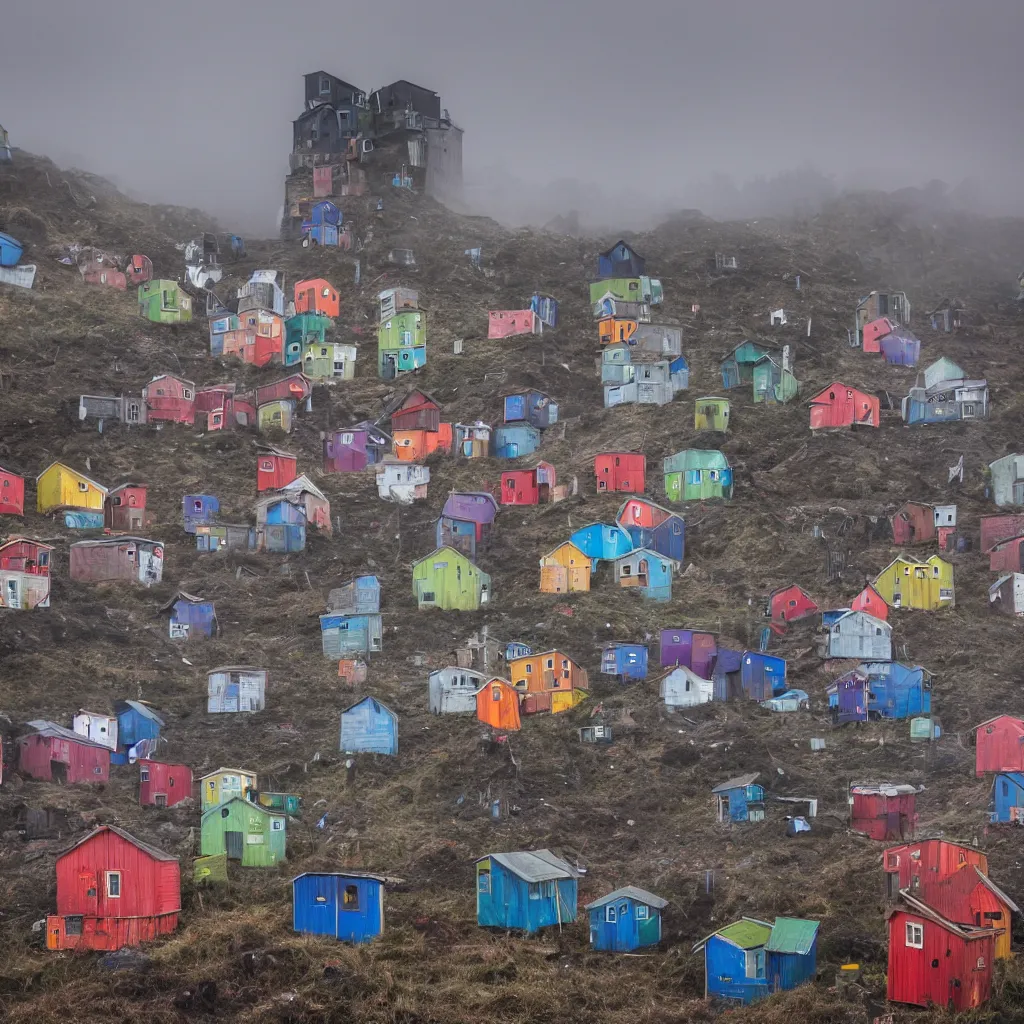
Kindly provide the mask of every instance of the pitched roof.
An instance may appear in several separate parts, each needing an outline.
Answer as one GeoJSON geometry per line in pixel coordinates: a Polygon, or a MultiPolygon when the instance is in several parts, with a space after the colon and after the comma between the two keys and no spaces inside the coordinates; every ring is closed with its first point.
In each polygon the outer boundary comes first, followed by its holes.
{"type": "Polygon", "coordinates": [[[26,723],[36,734],[51,738],[58,738],[73,741],[82,745],[111,750],[107,745],[92,740],[87,737],[65,728],[47,720],[31,720],[26,723]]]}
{"type": "Polygon", "coordinates": [[[1002,714],[984,721],[975,726],[975,730],[1003,719],[1008,719],[1024,726],[1024,720],[1008,714],[1002,714]]]}
{"type": "Polygon", "coordinates": [[[141,851],[156,860],[176,862],[180,859],[168,853],[138,839],[115,825],[105,824],[99,826],[90,833],[74,843],[57,855],[58,860],[79,847],[101,834],[107,832],[113,833],[133,845],[141,851]]]}
{"type": "Polygon", "coordinates": [[[965,939],[983,938],[997,935],[1003,933],[1006,929],[998,928],[987,928],[956,924],[950,921],[924,902],[912,896],[909,890],[900,890],[900,897],[906,903],[905,907],[895,906],[886,915],[887,919],[900,912],[914,914],[928,918],[944,929],[965,939]]]}
{"type": "Polygon", "coordinates": [[[200,777],[198,781],[203,781],[216,775],[224,773],[229,773],[256,777],[257,773],[248,769],[221,767],[213,771],[207,773],[200,777]]]}
{"type": "Polygon", "coordinates": [[[836,389],[840,389],[856,391],[862,394],[871,394],[863,389],[849,385],[837,380],[831,383],[820,391],[812,398],[809,400],[808,404],[816,404],[828,391],[836,389]]]}
{"type": "Polygon", "coordinates": [[[717,936],[726,940],[743,949],[753,949],[764,945],[770,936],[772,925],[754,918],[743,917],[739,920],[717,930],[695,944],[690,951],[695,952],[704,947],[710,939],[717,936]]]}
{"type": "Polygon", "coordinates": [[[16,543],[29,543],[41,549],[49,551],[55,550],[54,546],[43,543],[34,539],[18,535],[19,536],[13,536],[0,545],[0,550],[16,543]]]}
{"type": "Polygon", "coordinates": [[[241,796],[235,796],[219,804],[209,807],[200,815],[203,822],[207,817],[212,815],[233,803],[238,802],[244,804],[247,808],[261,812],[269,816],[281,818],[287,818],[288,816],[285,812],[272,810],[266,807],[261,804],[250,801],[241,796]]]}
{"type": "Polygon", "coordinates": [[[312,494],[319,499],[326,501],[327,499],[323,492],[312,482],[306,474],[301,474],[290,482],[279,489],[281,491],[296,491],[301,492],[306,491],[312,494]]]}
{"type": "Polygon", "coordinates": [[[759,773],[755,772],[730,779],[716,786],[712,789],[712,793],[715,794],[745,787],[752,784],[759,777],[759,773]]]}
{"type": "Polygon", "coordinates": [[[162,612],[171,610],[180,599],[192,604],[208,603],[204,599],[188,593],[184,591],[179,590],[163,605],[159,607],[158,611],[162,612]]]}
{"type": "Polygon", "coordinates": [[[48,471],[55,467],[59,467],[70,472],[86,481],[106,494],[107,488],[83,473],[59,461],[55,461],[45,468],[36,478],[37,483],[48,471]]]}
{"type": "Polygon", "coordinates": [[[633,886],[625,886],[614,891],[601,898],[586,905],[585,909],[589,910],[597,908],[613,902],[621,898],[633,900],[659,910],[668,905],[668,901],[641,888],[633,886]]]}
{"type": "Polygon", "coordinates": [[[546,849],[541,850],[493,854],[477,859],[477,863],[484,859],[491,859],[527,882],[537,882],[569,878],[574,879],[579,877],[579,873],[565,861],[546,849]]]}
{"type": "Polygon", "coordinates": [[[819,927],[819,922],[802,919],[779,917],[775,922],[765,947],[766,951],[805,955],[812,949],[819,927]]]}
{"type": "Polygon", "coordinates": [[[259,444],[254,445],[259,453],[297,459],[297,455],[271,445],[259,444]]]}
{"type": "Polygon", "coordinates": [[[148,720],[153,721],[162,726],[166,723],[150,706],[142,702],[134,700],[121,700],[114,702],[114,709],[116,714],[125,708],[129,708],[148,720]]]}

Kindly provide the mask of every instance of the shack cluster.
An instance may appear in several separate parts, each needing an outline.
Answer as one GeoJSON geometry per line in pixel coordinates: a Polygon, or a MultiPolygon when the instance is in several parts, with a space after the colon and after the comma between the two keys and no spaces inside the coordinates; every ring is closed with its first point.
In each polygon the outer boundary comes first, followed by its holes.
{"type": "MultiPolygon", "coordinates": [[[[954,607],[953,565],[940,556],[963,549],[957,506],[907,502],[890,519],[898,547],[935,546],[926,558],[902,552],[844,608],[824,608],[796,583],[769,593],[759,650],[725,648],[714,632],[668,626],[660,630],[658,686],[663,703],[674,710],[714,701],[754,700],[768,713],[799,714],[813,702],[806,690],[791,688],[786,659],[769,653],[770,642],[800,620],[820,615],[819,656],[837,674],[823,694],[835,725],[883,719],[909,720],[911,740],[932,741],[942,735],[931,702],[932,672],[893,659],[891,613],[954,607]]],[[[282,273],[258,269],[226,305],[212,290],[221,279],[218,241],[208,234],[184,247],[189,284],[206,291],[211,356],[295,368],[281,380],[241,393],[234,383],[198,388],[180,376],[155,376],[137,396],[79,396],[77,419],[107,422],[291,431],[294,413],[310,406],[313,381],[351,380],[358,348],[327,339],[340,312],[339,292],[323,278],[298,281],[288,299],[282,273]]],[[[888,846],[882,854],[889,934],[888,996],[895,1002],[978,1007],[990,996],[994,960],[1011,956],[1011,917],[1019,908],[990,878],[984,852],[944,839],[915,839],[918,789],[902,783],[862,781],[848,786],[850,828],[888,846]]],[[[225,766],[194,780],[191,766],[158,760],[165,718],[145,701],[123,699],[106,711],[77,710],[68,724],[30,720],[16,743],[18,771],[27,778],[72,784],[105,784],[113,768],[136,772],[141,806],[163,808],[198,799],[200,854],[193,866],[196,881],[226,880],[230,866],[270,869],[286,860],[289,823],[303,814],[300,795],[261,790],[255,770],[225,766]]],[[[296,121],[283,233],[307,245],[352,247],[341,210],[330,197],[365,194],[372,180],[441,194],[461,171],[461,136],[435,94],[403,81],[370,94],[321,71],[306,76],[306,107],[296,121]]],[[[323,435],[323,474],[373,471],[380,500],[405,504],[427,498],[432,453],[516,460],[534,454],[559,420],[558,402],[534,388],[503,395],[501,424],[443,422],[441,404],[414,387],[390,400],[382,415],[323,435]]],[[[113,825],[102,825],[58,856],[56,908],[45,924],[49,949],[119,949],[174,932],[181,912],[179,861],[113,825]]],[[[605,451],[593,458],[595,492],[625,495],[613,521],[585,523],[539,559],[541,593],[587,592],[605,562],[613,584],[654,602],[668,602],[686,551],[686,515],[648,499],[648,465],[642,452],[605,451]]],[[[600,255],[589,299],[598,330],[604,405],[669,403],[691,384],[679,326],[651,322],[664,293],[641,256],[622,240],[600,255]]],[[[566,712],[589,697],[589,672],[563,649],[537,651],[515,639],[494,655],[476,638],[426,680],[431,713],[474,715],[496,742],[507,742],[528,715],[566,712]]],[[[496,488],[449,492],[436,519],[434,549],[412,562],[412,593],[420,610],[475,611],[493,601],[491,576],[481,568],[503,507],[555,503],[579,492],[576,478],[560,483],[551,462],[504,470],[496,488]]],[[[151,585],[163,577],[164,543],[143,536],[150,523],[145,482],[125,481],[111,488],[59,461],[36,477],[36,510],[92,534],[68,547],[68,574],[73,580],[151,585]]],[[[305,549],[308,528],[333,534],[330,502],[288,450],[261,443],[254,448],[257,499],[248,522],[225,522],[215,494],[182,495],[182,525],[201,553],[248,550],[285,554],[305,549]]],[[[704,957],[706,995],[747,1003],[815,979],[819,922],[787,917],[767,921],[745,917],[721,927],[692,947],[704,957]]],[[[483,854],[475,862],[476,915],[479,926],[532,932],[576,921],[581,865],[540,849],[483,854]]],[[[303,873],[292,879],[294,930],[365,943],[384,931],[386,875],[345,871],[303,873]]],[[[350,687],[366,682],[371,656],[384,648],[379,577],[364,574],[329,592],[320,623],[322,651],[350,687]]],[[[159,325],[191,320],[193,300],[176,282],[154,278],[149,258],[78,250],[70,256],[86,282],[120,289],[137,284],[140,315],[159,325]]],[[[1006,714],[976,726],[976,772],[992,777],[991,823],[1024,823],[1024,721],[1006,714]]],[[[628,884],[585,904],[592,947],[620,953],[660,943],[665,898],[628,884]]],[[[988,415],[988,385],[944,357],[927,366],[900,406],[906,425],[977,419],[988,415]]],[[[378,293],[378,375],[391,379],[426,365],[426,318],[416,290],[398,285],[378,293]]],[[[788,404],[800,394],[788,348],[745,339],[719,360],[723,391],[749,386],[756,404],[788,404]]],[[[900,365],[917,366],[921,342],[909,332],[910,306],[905,294],[873,292],[858,303],[851,343],[900,365]]],[[[48,608],[55,546],[16,535],[0,545],[0,607],[10,612],[48,608]]],[[[998,612],[1024,616],[1024,513],[983,517],[980,542],[997,577],[988,598],[998,612]]],[[[733,471],[720,449],[690,448],[663,458],[661,485],[667,505],[733,497],[733,471]]],[[[399,715],[369,694],[340,712],[338,750],[347,756],[399,756],[399,715]]],[[[207,714],[257,714],[267,707],[269,672],[257,666],[228,665],[207,672],[207,714]]],[[[808,402],[811,431],[881,426],[879,397],[836,380],[808,402]]],[[[709,815],[732,828],[765,822],[767,793],[754,773],[722,781],[709,792],[709,815]]],[[[171,640],[209,639],[220,631],[214,602],[180,591],[162,607],[171,640]]],[[[558,324],[559,301],[538,291],[522,309],[489,311],[488,338],[538,333],[558,324]]],[[[598,671],[626,686],[649,677],[647,642],[604,643],[598,671]]],[[[990,465],[990,495],[997,506],[1024,506],[1024,455],[1014,454],[990,465]]],[[[710,395],[695,401],[694,428],[723,435],[730,429],[730,399],[710,395]]],[[[0,282],[32,287],[18,241],[0,234],[0,282]]],[[[0,514],[24,515],[25,478],[0,468],[0,514]]],[[[812,830],[817,798],[786,796],[790,834],[812,830]]],[[[583,743],[613,743],[613,726],[597,714],[577,734],[583,743]]],[[[390,261],[411,266],[411,250],[395,249],[390,261]]],[[[718,255],[715,269],[735,269],[735,259],[718,255]]],[[[936,311],[948,331],[956,310],[936,311]]]]}

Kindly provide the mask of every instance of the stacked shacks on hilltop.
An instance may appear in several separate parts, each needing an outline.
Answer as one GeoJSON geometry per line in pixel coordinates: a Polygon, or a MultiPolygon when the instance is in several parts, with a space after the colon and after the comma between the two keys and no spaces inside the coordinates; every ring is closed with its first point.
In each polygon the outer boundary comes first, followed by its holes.
{"type": "Polygon", "coordinates": [[[420,369],[426,364],[426,315],[419,307],[418,293],[413,288],[395,287],[381,292],[379,297],[378,350],[378,373],[381,378],[393,379],[400,374],[420,369]]]}
{"type": "Polygon", "coordinates": [[[689,367],[682,353],[682,331],[680,327],[650,322],[650,307],[662,303],[662,282],[645,276],[646,260],[622,240],[598,256],[598,280],[590,284],[591,308],[597,321],[601,352],[597,362],[603,386],[605,408],[627,403],[664,405],[672,401],[676,393],[689,387],[689,367]]]}
{"type": "Polygon", "coordinates": [[[332,199],[363,194],[384,185],[412,188],[440,199],[458,195],[462,186],[462,131],[452,121],[436,92],[400,79],[369,94],[324,70],[305,74],[303,111],[293,123],[293,141],[285,187],[285,208],[281,227],[282,237],[294,239],[321,231],[317,244],[351,246],[351,237],[345,238],[342,213],[332,199]]]}

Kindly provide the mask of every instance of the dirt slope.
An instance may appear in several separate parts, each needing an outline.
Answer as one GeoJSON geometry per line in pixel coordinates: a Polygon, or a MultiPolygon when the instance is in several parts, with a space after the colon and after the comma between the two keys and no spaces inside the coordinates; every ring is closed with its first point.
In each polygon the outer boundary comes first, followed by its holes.
{"type": "MultiPolygon", "coordinates": [[[[928,215],[878,195],[847,199],[807,222],[723,224],[679,218],[634,241],[667,291],[660,317],[684,324],[692,388],[669,406],[603,410],[586,286],[600,250],[612,241],[508,231],[483,218],[458,217],[420,196],[388,194],[381,215],[364,199],[344,207],[365,242],[357,288],[352,254],[256,241],[218,289],[226,293],[258,266],[329,279],[341,290],[344,312],[334,337],[361,344],[357,380],[320,388],[287,444],[330,498],[343,529],[295,556],[199,556],[180,527],[182,494],[214,492],[227,522],[249,518],[255,497],[254,435],[181,429],[83,430],[61,411],[79,393],[137,392],[154,373],[176,372],[198,383],[271,381],[277,374],[211,360],[204,321],[161,328],[137,317],[134,295],[87,287],[51,257],[69,241],[151,255],[159,277],[181,275],[180,243],[213,223],[198,212],[135,205],[99,179],[61,172],[47,161],[27,157],[0,171],[0,228],[27,240],[41,271],[34,292],[0,289],[0,367],[14,379],[0,398],[0,464],[31,477],[59,458],[112,485],[131,475],[148,481],[154,536],[167,544],[165,580],[151,590],[77,584],[66,577],[69,530],[33,511],[2,529],[58,540],[51,610],[0,616],[0,710],[15,725],[40,716],[66,723],[79,707],[101,710],[122,696],[153,701],[168,722],[160,758],[189,762],[197,776],[224,763],[254,768],[265,786],[302,793],[307,813],[289,832],[289,863],[279,871],[237,872],[226,889],[198,891],[186,880],[181,930],[150,949],[146,970],[105,972],[93,957],[47,954],[29,927],[54,908],[53,855],[97,821],[114,822],[187,860],[197,844],[198,811],[139,809],[132,768],[99,790],[10,781],[1,790],[0,1007],[9,1021],[236,1019],[254,1021],[675,1021],[711,1019],[693,941],[739,914],[820,917],[819,984],[731,1014],[734,1020],[863,1021],[866,1011],[829,991],[835,964],[859,959],[874,994],[884,996],[885,944],[880,846],[846,830],[846,784],[855,778],[920,783],[921,830],[979,842],[989,853],[992,875],[1011,895],[1024,895],[1018,835],[983,829],[987,784],[974,778],[971,725],[1001,711],[1019,712],[1020,624],[987,613],[988,560],[976,550],[954,556],[958,607],[942,614],[895,613],[894,639],[902,656],[936,672],[932,703],[946,733],[939,744],[910,746],[906,722],[833,729],[824,710],[827,676],[812,651],[813,624],[799,624],[771,649],[790,658],[790,682],[812,694],[813,713],[773,717],[756,706],[713,704],[674,716],[661,707],[654,678],[623,689],[597,675],[602,642],[650,638],[653,663],[662,626],[714,627],[726,646],[756,646],[767,592],[795,580],[827,606],[846,603],[896,552],[872,525],[906,499],[958,502],[962,532],[976,537],[986,463],[1020,446],[1022,325],[1004,305],[1024,254],[1020,224],[928,215]],[[417,287],[428,318],[428,367],[398,384],[432,392],[452,421],[499,420],[504,391],[537,385],[558,400],[563,423],[541,447],[562,478],[579,477],[579,495],[556,506],[503,511],[482,567],[493,576],[494,603],[482,614],[417,613],[410,589],[411,562],[433,548],[433,525],[448,490],[497,484],[504,462],[433,458],[429,500],[406,510],[379,501],[371,477],[319,475],[321,431],[378,413],[395,388],[375,377],[374,296],[395,282],[417,287]],[[686,507],[688,568],[668,605],[646,604],[613,587],[605,566],[566,617],[537,588],[537,559],[579,525],[613,517],[619,501],[593,493],[592,456],[606,448],[643,449],[652,496],[661,496],[661,457],[687,447],[722,447],[737,471],[734,502],[686,507]],[[924,365],[945,354],[991,384],[993,418],[980,424],[904,429],[891,411],[879,430],[811,438],[804,401],[834,379],[902,395],[915,375],[846,345],[854,301],[872,288],[905,288],[919,314],[955,293],[979,319],[959,335],[936,334],[916,315],[924,365]],[[669,898],[663,947],[637,959],[591,954],[584,921],[531,940],[491,935],[475,928],[472,859],[490,851],[553,846],[586,866],[579,904],[629,882],[669,898]],[[509,744],[492,753],[474,719],[428,715],[425,675],[484,623],[494,636],[564,649],[591,671],[592,697],[570,714],[529,719],[509,744]],[[291,933],[290,877],[342,865],[383,871],[406,881],[387,897],[387,935],[359,951],[291,933]],[[718,359],[746,336],[791,344],[802,400],[785,409],[754,407],[747,392],[733,392],[732,432],[725,438],[693,431],[694,398],[721,392],[718,359]],[[362,688],[348,689],[321,653],[318,620],[329,589],[366,570],[382,578],[385,644],[362,688]],[[729,828],[715,823],[710,787],[743,771],[758,771],[770,796],[817,796],[820,810],[812,836],[785,838],[785,804],[769,802],[765,824],[729,828]],[[381,699],[400,715],[400,757],[361,760],[350,785],[337,750],[339,712],[365,692],[381,699]],[[270,671],[267,711],[255,716],[207,716],[204,672],[217,664],[264,664],[270,671]],[[537,338],[486,341],[486,310],[519,306],[538,288],[562,299],[562,326],[537,338]],[[214,641],[172,644],[157,610],[178,588],[215,599],[223,634],[214,641]],[[25,842],[16,830],[19,807],[67,809],[72,833],[25,842]],[[582,747],[574,733],[599,705],[620,730],[611,748],[582,747]],[[829,584],[817,524],[833,539],[845,522],[848,571],[829,584]],[[703,262],[718,249],[740,257],[739,273],[709,281],[703,262]],[[418,267],[398,270],[385,261],[391,246],[413,247],[418,267]],[[501,797],[515,813],[492,822],[485,800],[501,797]],[[946,469],[964,454],[965,483],[948,486],[946,469]],[[792,310],[789,327],[768,328],[769,309],[792,310]],[[483,270],[471,266],[463,250],[483,246],[483,270]]],[[[1011,967],[994,1006],[1001,1020],[1019,1019],[1020,972],[1011,967]]]]}

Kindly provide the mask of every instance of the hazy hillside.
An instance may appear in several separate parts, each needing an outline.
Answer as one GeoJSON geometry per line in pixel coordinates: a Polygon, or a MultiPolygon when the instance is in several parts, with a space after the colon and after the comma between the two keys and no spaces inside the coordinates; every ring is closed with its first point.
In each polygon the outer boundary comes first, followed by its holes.
{"type": "MultiPolygon", "coordinates": [[[[598,252],[613,241],[507,230],[404,193],[343,201],[363,247],[360,286],[354,284],[354,255],[257,240],[216,289],[226,294],[258,267],[327,278],[341,291],[343,314],[332,337],[361,345],[356,380],[318,388],[286,445],[329,498],[343,528],[296,555],[199,555],[181,527],[182,494],[215,493],[225,522],[249,521],[256,496],[254,434],[179,428],[83,429],[63,411],[79,394],[136,393],[155,373],[175,372],[197,383],[270,381],[282,373],[211,360],[205,319],[164,327],[140,319],[134,294],[89,287],[53,257],[70,242],[150,255],[158,277],[182,275],[180,244],[214,223],[196,211],[138,205],[102,182],[23,155],[0,168],[0,228],[26,241],[40,272],[33,292],[0,286],[0,368],[13,382],[0,396],[0,465],[31,478],[59,458],[111,486],[131,476],[148,482],[153,537],[167,544],[164,581],[151,589],[73,583],[66,572],[71,530],[35,512],[30,482],[25,522],[0,521],[0,530],[57,544],[50,610],[0,614],[0,712],[16,727],[142,696],[167,719],[160,759],[189,763],[197,777],[224,764],[256,769],[263,787],[301,793],[306,813],[288,829],[288,863],[279,871],[235,870],[226,888],[194,888],[189,864],[198,847],[199,810],[139,808],[136,768],[113,768],[109,787],[60,787],[18,779],[6,764],[0,796],[0,1010],[10,1022],[186,1020],[426,1022],[680,1022],[712,1019],[693,942],[738,915],[820,918],[819,983],[730,1014],[731,1021],[864,1021],[867,1010],[830,992],[835,966],[856,959],[872,992],[883,1001],[886,943],[881,845],[847,831],[846,790],[852,779],[917,783],[921,831],[979,843],[989,854],[992,876],[1012,897],[1024,896],[1024,868],[1017,831],[984,829],[988,782],[974,778],[971,726],[1004,710],[1020,714],[1020,623],[988,612],[989,567],[976,542],[986,463],[1019,448],[1024,417],[1021,321],[1009,303],[1024,256],[1024,223],[929,215],[887,196],[845,198],[806,222],[717,223],[681,216],[632,241],[666,289],[659,317],[683,325],[691,389],[670,405],[604,409],[587,290],[598,252]],[[812,713],[773,716],[754,704],[711,704],[672,715],[660,703],[655,678],[623,688],[597,674],[603,642],[649,640],[653,665],[661,627],[712,627],[725,647],[757,646],[768,591],[798,581],[825,607],[843,606],[896,554],[876,524],[907,499],[954,502],[975,550],[955,555],[956,609],[892,614],[899,656],[935,672],[932,702],[945,734],[937,744],[910,745],[907,722],[831,727],[810,619],[771,646],[789,660],[789,682],[812,695],[812,713]],[[535,385],[558,401],[564,426],[548,432],[540,452],[580,493],[558,505],[503,510],[480,566],[493,577],[493,603],[478,615],[416,611],[410,564],[433,548],[434,523],[449,490],[494,486],[507,462],[432,456],[429,500],[405,509],[379,501],[372,475],[321,475],[321,431],[380,414],[385,399],[414,385],[433,394],[451,422],[500,421],[502,393],[535,385]],[[721,447],[737,472],[733,502],[687,506],[687,564],[669,605],[647,604],[615,586],[603,565],[589,592],[562,599],[538,593],[538,558],[582,524],[613,519],[620,498],[594,494],[593,455],[610,448],[646,452],[649,495],[662,500],[661,458],[687,447],[721,447]],[[54,855],[97,822],[111,822],[182,858],[184,917],[176,935],[145,948],[146,966],[114,972],[98,966],[98,956],[48,953],[30,926],[55,908],[54,855]],[[489,852],[550,847],[584,864],[579,906],[625,883],[642,886],[670,900],[662,946],[636,958],[591,953],[585,919],[532,939],[491,934],[475,927],[473,859],[489,852]],[[833,380],[902,396],[916,374],[847,346],[855,300],[875,287],[907,290],[925,365],[944,354],[990,382],[993,416],[985,422],[905,429],[891,410],[879,430],[811,437],[805,401],[833,380]],[[590,671],[591,697],[569,714],[524,718],[523,730],[495,750],[474,718],[428,714],[426,674],[485,623],[497,638],[563,649],[590,671]],[[359,950],[291,932],[291,877],[344,865],[403,878],[387,895],[384,938],[359,950]],[[754,406],[747,388],[732,392],[732,431],[723,437],[693,430],[694,398],[721,393],[718,359],[747,336],[791,345],[802,398],[788,407],[754,406]],[[382,579],[385,638],[364,685],[351,690],[321,652],[318,618],[329,591],[362,571],[382,579]],[[392,385],[376,378],[375,295],[396,282],[416,287],[427,316],[427,368],[392,385]],[[400,756],[360,759],[349,783],[338,747],[339,712],[365,693],[379,698],[399,715],[400,756]],[[267,710],[254,716],[207,716],[205,671],[229,663],[269,668],[267,710]],[[521,307],[538,288],[561,299],[562,325],[544,336],[486,341],[487,309],[521,307]],[[159,608],[179,589],[215,600],[222,634],[209,642],[172,643],[159,608]],[[754,770],[769,793],[765,823],[729,827],[715,822],[712,786],[754,770]],[[65,809],[71,827],[54,838],[24,841],[16,824],[21,808],[65,809]],[[931,331],[924,313],[953,294],[969,306],[977,325],[950,336],[931,331]],[[813,833],[788,839],[782,795],[818,798],[813,833]],[[611,747],[581,746],[575,732],[600,706],[618,735],[611,747]],[[848,554],[844,579],[828,584],[818,526],[848,554]],[[703,267],[716,250],[738,256],[738,273],[709,281],[703,267]],[[398,270],[385,261],[392,246],[414,248],[418,267],[398,270]],[[947,486],[947,467],[964,455],[964,484],[947,486]],[[501,797],[514,812],[494,822],[486,800],[501,797]],[[784,306],[791,323],[770,329],[768,312],[784,306]],[[483,246],[483,269],[473,268],[463,250],[483,246]]],[[[988,1020],[1019,1021],[1024,977],[1015,963],[998,984],[988,1020]]]]}

